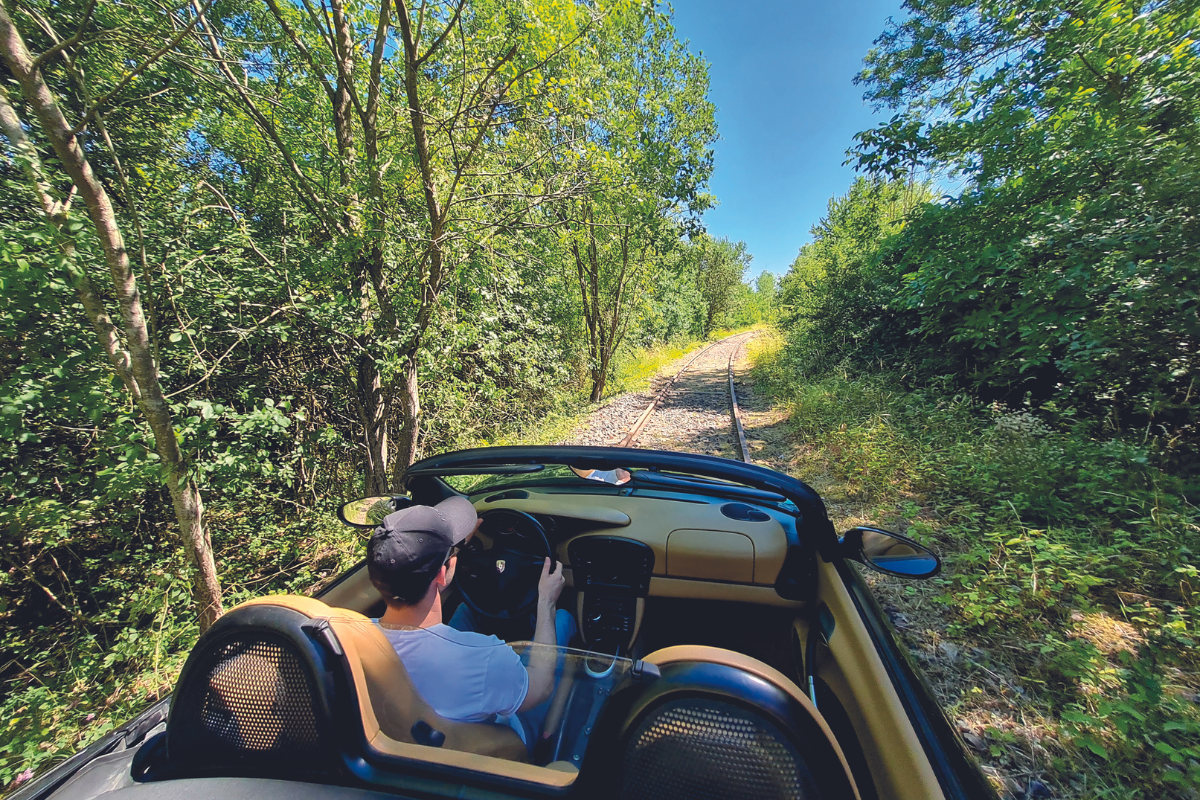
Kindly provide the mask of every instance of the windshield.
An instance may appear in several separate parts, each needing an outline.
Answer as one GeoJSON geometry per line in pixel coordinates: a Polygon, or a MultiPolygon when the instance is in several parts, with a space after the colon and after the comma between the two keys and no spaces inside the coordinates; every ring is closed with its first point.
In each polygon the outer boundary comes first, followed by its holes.
{"type": "Polygon", "coordinates": [[[453,474],[453,468],[435,473],[455,490],[467,495],[475,495],[495,491],[507,491],[521,487],[568,486],[591,492],[595,490],[628,493],[640,496],[655,496],[654,492],[684,492],[723,498],[770,504],[789,513],[796,512],[796,506],[782,495],[750,486],[746,484],[678,471],[647,469],[615,469],[619,483],[584,476],[597,475],[599,471],[558,464],[544,464],[531,471],[505,472],[499,464],[495,473],[481,472],[474,466],[469,474],[453,474]]]}

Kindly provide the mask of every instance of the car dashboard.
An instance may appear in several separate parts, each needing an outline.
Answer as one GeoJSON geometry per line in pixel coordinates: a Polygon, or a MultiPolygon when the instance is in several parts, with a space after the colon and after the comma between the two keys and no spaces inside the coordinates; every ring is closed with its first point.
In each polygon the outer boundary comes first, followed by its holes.
{"type": "MultiPolygon", "coordinates": [[[[787,608],[803,607],[805,597],[812,597],[815,585],[783,597],[775,587],[792,545],[800,541],[797,516],[777,508],[698,494],[601,486],[529,486],[476,490],[467,495],[480,515],[502,509],[528,513],[541,524],[557,559],[563,563],[567,586],[580,591],[571,552],[584,539],[611,538],[639,542],[652,553],[645,591],[638,596],[746,603],[787,608]]],[[[322,595],[331,604],[367,613],[381,601],[363,569],[358,568],[322,595]]],[[[584,629],[582,599],[576,596],[573,611],[584,629]]]]}
{"type": "Polygon", "coordinates": [[[661,497],[579,493],[548,489],[521,489],[495,493],[480,493],[470,498],[479,513],[501,508],[526,512],[541,522],[560,561],[571,568],[570,546],[579,537],[612,536],[644,542],[654,554],[652,578],[723,583],[748,587],[773,586],[783,564],[789,540],[785,522],[794,528],[794,521],[784,512],[770,512],[750,504],[714,498],[665,499],[661,497]]]}

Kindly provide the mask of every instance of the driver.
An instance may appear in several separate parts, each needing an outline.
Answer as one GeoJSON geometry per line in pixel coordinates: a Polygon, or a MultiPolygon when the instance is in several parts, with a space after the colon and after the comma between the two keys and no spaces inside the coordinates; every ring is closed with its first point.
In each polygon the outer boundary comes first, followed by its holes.
{"type": "Polygon", "coordinates": [[[553,692],[557,652],[553,646],[565,647],[568,642],[555,639],[573,634],[574,622],[566,611],[557,611],[568,623],[556,625],[556,603],[564,585],[561,563],[552,569],[550,557],[546,559],[539,582],[534,641],[552,647],[532,648],[527,670],[517,653],[497,637],[455,629],[442,623],[442,593],[454,578],[458,551],[480,526],[475,509],[466,498],[452,497],[432,507],[417,505],[387,515],[368,541],[367,556],[369,578],[386,602],[386,612],[376,621],[397,652],[419,694],[444,718],[463,721],[491,721],[499,717],[510,724],[530,747],[531,737],[514,715],[543,706],[553,692]]]}

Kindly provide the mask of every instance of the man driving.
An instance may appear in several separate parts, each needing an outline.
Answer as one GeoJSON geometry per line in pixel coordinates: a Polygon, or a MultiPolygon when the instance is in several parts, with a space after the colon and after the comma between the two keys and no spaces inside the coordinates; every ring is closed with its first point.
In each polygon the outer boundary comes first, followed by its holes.
{"type": "Polygon", "coordinates": [[[419,694],[444,718],[463,721],[491,721],[499,716],[509,723],[529,746],[530,735],[513,715],[534,709],[549,699],[554,687],[557,652],[553,646],[565,647],[574,631],[574,621],[566,611],[556,611],[556,603],[564,585],[561,563],[552,568],[550,558],[546,558],[539,583],[533,642],[552,646],[532,649],[527,670],[517,653],[499,638],[443,625],[442,593],[454,578],[458,552],[480,525],[476,511],[466,498],[452,497],[434,506],[415,505],[388,515],[372,535],[367,548],[368,574],[373,585],[380,591],[388,607],[377,622],[397,652],[419,694]]]}

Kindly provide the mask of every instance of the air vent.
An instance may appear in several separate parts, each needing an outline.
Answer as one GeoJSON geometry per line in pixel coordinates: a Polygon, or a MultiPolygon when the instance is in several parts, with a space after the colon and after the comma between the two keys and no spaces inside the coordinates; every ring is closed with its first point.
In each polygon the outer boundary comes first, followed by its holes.
{"type": "Polygon", "coordinates": [[[749,505],[742,503],[728,503],[721,506],[720,510],[722,514],[728,518],[740,521],[766,522],[771,520],[771,516],[761,510],[749,505]]]}
{"type": "Polygon", "coordinates": [[[490,503],[502,500],[523,499],[528,499],[529,493],[523,490],[511,490],[487,497],[484,501],[490,503]]]}

